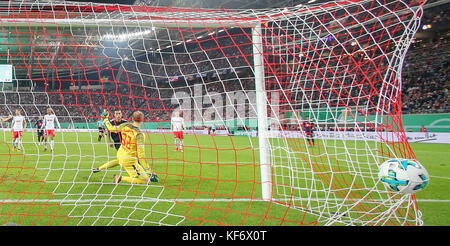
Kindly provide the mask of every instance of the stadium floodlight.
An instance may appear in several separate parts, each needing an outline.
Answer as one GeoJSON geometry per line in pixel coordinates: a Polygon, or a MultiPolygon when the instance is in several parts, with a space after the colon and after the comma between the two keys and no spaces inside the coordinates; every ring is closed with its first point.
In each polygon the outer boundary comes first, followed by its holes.
{"type": "Polygon", "coordinates": [[[11,32],[11,39],[4,38],[16,81],[24,78],[32,84],[32,90],[4,90],[1,95],[4,112],[20,107],[29,121],[35,121],[49,106],[55,113],[64,129],[57,129],[54,152],[44,152],[33,135],[26,133],[23,139],[25,154],[9,152],[0,156],[8,170],[2,183],[4,224],[10,222],[34,225],[401,225],[423,225],[423,220],[414,195],[394,192],[381,183],[378,175],[380,164],[396,158],[415,159],[405,136],[401,116],[401,71],[406,52],[420,26],[424,0],[346,0],[276,9],[221,10],[190,8],[158,8],[144,5],[129,6],[61,1],[36,0],[31,4],[24,0],[0,4],[2,17],[0,21],[3,32],[11,32]],[[103,141],[102,121],[118,113],[131,122],[135,111],[145,118],[139,140],[145,140],[146,161],[159,178],[158,182],[146,184],[124,184],[119,177],[129,175],[118,164],[115,145],[103,141]],[[187,126],[184,137],[184,152],[175,151],[171,118],[181,113],[187,126]],[[105,163],[109,166],[101,171],[94,169],[105,163]],[[12,169],[20,171],[20,175],[11,175],[12,169]]]}
{"type": "Polygon", "coordinates": [[[143,36],[147,35],[153,32],[154,32],[155,28],[150,29],[152,30],[146,30],[137,32],[125,33],[117,35],[113,34],[109,34],[102,36],[102,40],[122,41],[138,38],[143,38],[143,36]]]}

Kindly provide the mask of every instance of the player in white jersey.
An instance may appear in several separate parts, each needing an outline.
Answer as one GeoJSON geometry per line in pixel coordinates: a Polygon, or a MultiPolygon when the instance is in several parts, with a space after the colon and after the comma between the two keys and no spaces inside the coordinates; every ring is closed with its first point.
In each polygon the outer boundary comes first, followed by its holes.
{"type": "Polygon", "coordinates": [[[186,130],[186,126],[184,120],[180,115],[179,111],[175,111],[171,120],[171,129],[174,135],[175,139],[175,147],[176,145],[175,151],[181,150],[179,151],[183,152],[183,141],[184,137],[183,134],[183,130],[186,130]]]}
{"type": "Polygon", "coordinates": [[[47,148],[48,137],[50,137],[50,144],[51,150],[53,153],[54,146],[55,126],[55,122],[60,130],[61,126],[56,116],[51,108],[47,108],[47,113],[44,117],[42,128],[45,130],[44,135],[44,152],[45,150],[46,152],[47,148]]]}
{"type": "Polygon", "coordinates": [[[1,117],[1,121],[5,122],[11,119],[12,119],[12,121],[11,128],[13,132],[13,150],[14,152],[17,148],[17,151],[21,151],[22,146],[23,148],[22,140],[23,136],[23,132],[26,128],[26,122],[25,117],[21,115],[21,113],[20,109],[16,109],[16,115],[14,116],[11,115],[6,118],[1,117]]]}

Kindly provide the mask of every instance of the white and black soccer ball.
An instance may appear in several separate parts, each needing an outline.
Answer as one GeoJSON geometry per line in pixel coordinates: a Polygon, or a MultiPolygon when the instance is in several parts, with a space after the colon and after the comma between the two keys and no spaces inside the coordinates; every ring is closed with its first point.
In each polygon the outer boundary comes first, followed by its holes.
{"type": "Polygon", "coordinates": [[[424,166],[417,161],[409,159],[390,159],[381,164],[379,171],[378,176],[381,181],[388,190],[405,194],[413,194],[426,188],[429,183],[430,178],[428,173],[424,166]]]}

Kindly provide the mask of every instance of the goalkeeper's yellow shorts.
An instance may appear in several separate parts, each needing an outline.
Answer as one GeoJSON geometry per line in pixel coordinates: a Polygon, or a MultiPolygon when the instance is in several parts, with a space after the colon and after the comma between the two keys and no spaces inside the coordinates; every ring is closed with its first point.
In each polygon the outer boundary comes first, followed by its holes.
{"type": "Polygon", "coordinates": [[[120,147],[117,153],[117,158],[120,164],[126,171],[131,178],[145,179],[149,177],[149,176],[142,166],[140,165],[136,156],[130,156],[121,148],[120,147]]]}

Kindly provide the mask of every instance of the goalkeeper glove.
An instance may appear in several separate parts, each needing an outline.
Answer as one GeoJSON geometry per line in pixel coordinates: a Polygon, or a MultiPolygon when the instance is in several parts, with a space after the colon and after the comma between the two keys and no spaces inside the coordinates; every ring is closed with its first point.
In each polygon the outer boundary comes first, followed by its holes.
{"type": "Polygon", "coordinates": [[[150,171],[152,170],[149,168],[147,168],[145,169],[147,173],[148,173],[150,177],[150,181],[153,182],[158,182],[159,180],[158,176],[154,173],[150,171]]]}
{"type": "Polygon", "coordinates": [[[150,182],[151,180],[154,184],[155,183],[159,181],[158,177],[159,176],[153,173],[152,174],[151,176],[150,174],[150,182]]]}
{"type": "Polygon", "coordinates": [[[152,173],[150,177],[150,181],[153,182],[158,182],[159,180],[158,176],[156,174],[152,173]]]}

